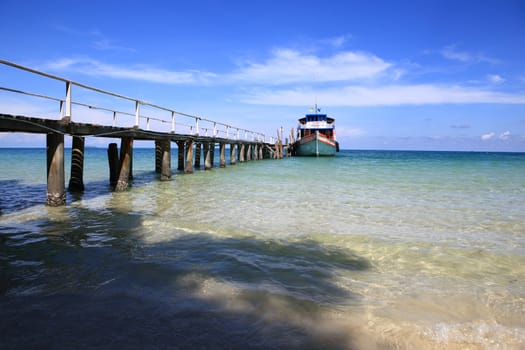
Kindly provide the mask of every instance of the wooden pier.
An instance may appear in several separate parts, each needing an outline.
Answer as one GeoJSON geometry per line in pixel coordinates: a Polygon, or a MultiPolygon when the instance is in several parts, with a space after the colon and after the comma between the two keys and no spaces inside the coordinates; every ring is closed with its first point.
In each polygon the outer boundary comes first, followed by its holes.
{"type": "Polygon", "coordinates": [[[205,171],[213,168],[214,153],[217,146],[219,150],[219,167],[226,167],[226,146],[230,151],[229,165],[255,160],[283,157],[282,131],[267,141],[264,134],[232,126],[201,117],[184,113],[168,108],[85,85],[6,61],[0,60],[3,65],[57,82],[65,84],[65,96],[57,97],[0,86],[0,90],[10,93],[56,102],[59,106],[57,119],[26,116],[3,113],[0,105],[0,132],[15,132],[45,134],[47,154],[47,191],[46,204],[50,206],[66,205],[65,168],[64,164],[65,154],[64,142],[66,136],[72,137],[70,180],[68,186],[70,192],[84,192],[83,174],[84,170],[84,150],[85,138],[90,137],[120,139],[120,152],[117,143],[111,142],[108,147],[109,182],[114,191],[123,191],[127,189],[132,178],[133,144],[135,140],[145,140],[154,141],[155,151],[155,169],[161,181],[170,180],[172,176],[171,153],[172,143],[177,144],[178,154],[177,170],[190,174],[196,169],[201,169],[201,160],[205,171]],[[97,106],[72,99],[73,87],[119,100],[120,104],[127,103],[133,108],[132,112],[104,106],[97,106]],[[73,105],[80,109],[83,115],[89,115],[90,110],[108,114],[108,125],[101,124],[75,120],[75,115],[72,110],[73,105]],[[147,114],[142,113],[141,109],[147,109],[147,114]],[[117,116],[121,125],[117,126],[117,116]],[[130,124],[129,119],[133,119],[134,123],[130,124]],[[170,130],[164,130],[167,124],[170,130]]]}

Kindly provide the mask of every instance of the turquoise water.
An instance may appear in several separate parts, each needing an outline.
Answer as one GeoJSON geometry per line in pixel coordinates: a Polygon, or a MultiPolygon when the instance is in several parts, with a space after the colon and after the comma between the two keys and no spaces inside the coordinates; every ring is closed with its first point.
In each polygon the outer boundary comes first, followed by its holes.
{"type": "MultiPolygon", "coordinates": [[[[154,150],[134,149],[134,182],[129,192],[110,193],[106,149],[86,149],[84,182],[87,190],[83,195],[68,194],[68,206],[60,208],[45,207],[46,162],[44,149],[0,149],[0,348],[174,348],[328,348],[357,349],[523,349],[525,337],[525,154],[499,153],[344,151],[331,158],[290,158],[249,162],[188,175],[175,172],[171,182],[159,182],[154,171],[154,150]]],[[[171,164],[176,167],[176,151],[171,164]]]]}

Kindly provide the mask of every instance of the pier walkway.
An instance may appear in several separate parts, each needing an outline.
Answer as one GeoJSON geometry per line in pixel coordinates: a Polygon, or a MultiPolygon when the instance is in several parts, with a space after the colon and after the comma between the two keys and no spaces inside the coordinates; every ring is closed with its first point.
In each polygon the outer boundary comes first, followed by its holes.
{"type": "Polygon", "coordinates": [[[83,175],[84,167],[84,146],[86,137],[120,139],[120,152],[117,143],[111,142],[108,146],[109,182],[115,191],[126,190],[132,177],[133,145],[134,140],[149,140],[155,142],[155,171],[160,174],[160,181],[170,180],[172,175],[171,162],[171,144],[176,143],[178,151],[178,169],[188,174],[201,167],[201,154],[205,171],[213,168],[214,152],[218,144],[219,152],[219,167],[226,167],[226,146],[230,151],[229,164],[267,158],[283,158],[283,148],[280,133],[277,131],[277,138],[268,138],[264,134],[193,115],[137,99],[89,86],[1,59],[0,64],[7,68],[10,74],[23,74],[24,79],[35,78],[37,85],[50,93],[26,91],[17,87],[0,86],[0,92],[21,96],[31,104],[36,100],[46,102],[42,110],[49,110],[49,102],[56,111],[53,115],[44,117],[26,116],[6,111],[10,106],[0,106],[0,132],[38,133],[46,135],[47,161],[47,190],[46,205],[57,206],[65,205],[66,201],[64,158],[64,136],[72,136],[71,161],[71,173],[68,189],[71,193],[84,191],[83,175]],[[50,95],[65,89],[65,94],[59,97],[50,95]],[[73,100],[73,89],[78,97],[73,100]]]}

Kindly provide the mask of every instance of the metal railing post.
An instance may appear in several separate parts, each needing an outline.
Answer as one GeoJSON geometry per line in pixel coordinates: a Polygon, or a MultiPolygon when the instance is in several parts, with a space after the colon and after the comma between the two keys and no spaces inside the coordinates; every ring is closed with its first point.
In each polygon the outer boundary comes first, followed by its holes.
{"type": "Polygon", "coordinates": [[[135,128],[139,128],[140,108],[140,104],[138,100],[135,100],[135,128]]]}
{"type": "Polygon", "coordinates": [[[72,85],[70,81],[66,81],[66,91],[65,110],[65,114],[61,117],[63,118],[67,118],[71,119],[71,91],[72,85]]]}

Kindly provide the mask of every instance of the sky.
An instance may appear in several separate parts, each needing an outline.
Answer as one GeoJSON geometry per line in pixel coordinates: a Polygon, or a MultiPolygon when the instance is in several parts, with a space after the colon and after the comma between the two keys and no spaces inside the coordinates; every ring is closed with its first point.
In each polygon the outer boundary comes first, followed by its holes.
{"type": "MultiPolygon", "coordinates": [[[[336,120],[337,137],[342,149],[386,149],[484,151],[525,151],[525,0],[492,0],[348,1],[272,0],[113,1],[1,0],[0,5],[0,59],[12,62],[77,82],[183,112],[272,136],[282,127],[286,134],[314,104],[336,120]]],[[[0,64],[0,86],[63,98],[65,94],[64,83],[38,77],[0,64]]],[[[59,117],[58,105],[0,90],[0,113],[59,117]]],[[[0,133],[0,147],[45,147],[45,139],[38,135],[0,133]]],[[[111,124],[112,116],[104,112],[73,106],[72,120],[111,124]]],[[[119,102],[76,89],[72,92],[74,100],[111,109],[119,102]]],[[[108,140],[89,138],[86,145],[103,146],[108,140]]]]}

